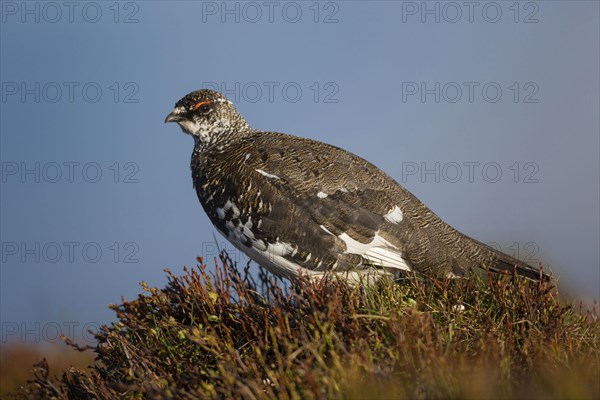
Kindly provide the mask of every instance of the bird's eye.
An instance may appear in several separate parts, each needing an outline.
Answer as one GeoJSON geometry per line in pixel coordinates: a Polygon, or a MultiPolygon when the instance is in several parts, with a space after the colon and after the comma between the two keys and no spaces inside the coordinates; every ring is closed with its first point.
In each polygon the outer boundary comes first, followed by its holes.
{"type": "Polygon", "coordinates": [[[210,111],[211,110],[211,106],[210,106],[212,102],[210,101],[202,101],[194,105],[194,110],[198,110],[203,113],[206,113],[210,111]]]}

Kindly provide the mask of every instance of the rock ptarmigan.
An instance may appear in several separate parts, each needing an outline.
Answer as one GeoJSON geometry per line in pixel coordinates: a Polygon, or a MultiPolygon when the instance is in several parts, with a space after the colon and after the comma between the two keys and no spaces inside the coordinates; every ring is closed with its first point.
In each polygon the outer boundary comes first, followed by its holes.
{"type": "Polygon", "coordinates": [[[193,183],[201,204],[218,231],[253,260],[277,275],[293,278],[299,275],[319,276],[330,270],[354,280],[360,280],[361,276],[389,274],[395,276],[410,272],[434,275],[440,277],[457,277],[476,267],[487,268],[493,271],[509,270],[532,279],[548,278],[538,269],[494,249],[459,232],[444,222],[411,193],[374,165],[352,153],[325,143],[287,134],[257,130],[249,126],[231,102],[219,92],[198,89],[177,102],[173,111],[166,117],[165,122],[175,122],[195,140],[191,163],[193,183]]]}

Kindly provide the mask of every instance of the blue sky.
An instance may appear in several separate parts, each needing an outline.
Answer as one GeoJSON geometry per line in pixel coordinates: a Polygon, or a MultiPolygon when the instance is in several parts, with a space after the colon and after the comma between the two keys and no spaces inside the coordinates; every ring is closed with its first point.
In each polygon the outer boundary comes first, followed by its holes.
{"type": "Polygon", "coordinates": [[[215,257],[213,230],[194,193],[188,167],[193,141],[163,119],[180,97],[201,87],[217,87],[226,92],[253,127],[305,136],[338,145],[375,163],[416,195],[448,223],[479,240],[534,262],[539,259],[553,270],[568,293],[584,299],[599,298],[599,163],[599,3],[594,1],[478,2],[469,7],[460,2],[345,1],[341,2],[193,2],[189,1],[75,2],[70,9],[61,2],[7,2],[1,2],[0,27],[1,236],[0,271],[2,342],[52,342],[57,329],[80,336],[84,328],[115,320],[107,305],[138,296],[140,280],[159,287],[166,283],[163,267],[180,273],[184,265],[195,265],[195,256],[215,257]]]}

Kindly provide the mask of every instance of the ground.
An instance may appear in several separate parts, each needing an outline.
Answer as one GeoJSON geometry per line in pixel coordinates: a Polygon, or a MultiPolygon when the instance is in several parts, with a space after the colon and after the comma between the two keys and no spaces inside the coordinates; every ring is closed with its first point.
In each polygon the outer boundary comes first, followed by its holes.
{"type": "Polygon", "coordinates": [[[409,277],[400,282],[385,280],[370,286],[351,286],[332,276],[315,283],[302,279],[283,290],[284,283],[263,271],[255,281],[246,269],[239,272],[224,255],[211,272],[199,258],[199,265],[178,277],[167,271],[169,282],[163,290],[142,285],[144,292],[137,299],[113,306],[118,322],[102,328],[97,336],[99,346],[84,351],[97,354],[90,369],[71,368],[60,372],[43,360],[36,365],[34,378],[17,393],[19,398],[246,398],[250,399],[361,398],[600,398],[600,324],[595,310],[584,310],[576,304],[565,302],[551,283],[541,283],[506,275],[473,275],[466,279],[442,281],[426,277],[409,277]]]}

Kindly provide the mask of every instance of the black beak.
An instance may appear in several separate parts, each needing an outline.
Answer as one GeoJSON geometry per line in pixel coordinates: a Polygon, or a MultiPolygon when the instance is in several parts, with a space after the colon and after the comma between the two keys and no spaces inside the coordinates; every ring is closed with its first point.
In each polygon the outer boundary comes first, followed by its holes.
{"type": "Polygon", "coordinates": [[[180,115],[174,111],[169,114],[166,117],[164,121],[165,123],[172,122],[177,122],[181,120],[183,120],[182,119],[181,115],[180,115]]]}

